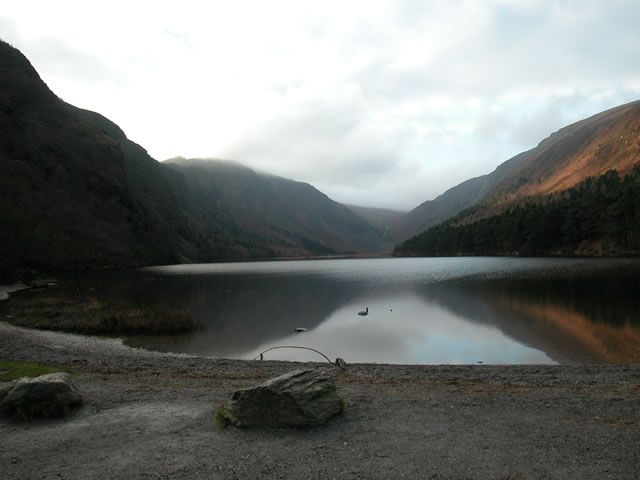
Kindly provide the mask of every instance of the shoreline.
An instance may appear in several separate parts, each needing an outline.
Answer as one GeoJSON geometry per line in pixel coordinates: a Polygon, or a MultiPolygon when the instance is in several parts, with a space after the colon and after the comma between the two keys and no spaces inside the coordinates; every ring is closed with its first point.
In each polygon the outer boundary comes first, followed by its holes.
{"type": "Polygon", "coordinates": [[[0,301],[4,301],[9,299],[10,295],[15,292],[16,292],[33,288],[23,283],[20,282],[12,284],[4,285],[0,285],[0,301]]]}
{"type": "MultiPolygon", "coordinates": [[[[640,252],[633,251],[614,253],[576,253],[572,254],[560,253],[556,254],[550,253],[542,255],[528,254],[516,254],[505,252],[493,254],[487,253],[461,253],[446,255],[432,255],[411,253],[403,254],[396,254],[392,251],[376,252],[368,252],[348,254],[317,255],[282,257],[255,257],[224,259],[215,259],[211,261],[196,261],[162,264],[145,264],[86,266],[73,266],[62,269],[37,271],[37,278],[52,278],[72,272],[103,271],[139,270],[177,266],[186,266],[218,264],[267,262],[354,259],[388,259],[421,258],[511,258],[525,259],[529,258],[542,259],[546,258],[553,259],[623,259],[636,260],[640,258],[640,252]]],[[[23,284],[27,288],[32,288],[23,279],[24,275],[8,275],[0,278],[13,283],[0,284],[0,289],[17,284],[23,284]]]]}
{"type": "Polygon", "coordinates": [[[70,369],[85,400],[83,407],[65,420],[21,423],[0,419],[0,460],[5,478],[128,478],[435,478],[525,479],[534,478],[636,478],[640,455],[636,445],[640,436],[640,365],[423,365],[349,364],[345,373],[325,363],[230,360],[148,351],[126,346],[119,340],[21,328],[0,322],[0,359],[36,361],[70,369]],[[237,390],[298,368],[323,368],[334,377],[347,406],[344,414],[325,426],[311,429],[222,430],[214,425],[214,411],[237,390]]]}

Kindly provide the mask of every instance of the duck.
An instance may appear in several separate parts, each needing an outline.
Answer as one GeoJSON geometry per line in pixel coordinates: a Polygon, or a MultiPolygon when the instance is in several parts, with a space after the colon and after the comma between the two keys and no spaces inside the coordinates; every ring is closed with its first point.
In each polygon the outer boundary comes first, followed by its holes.
{"type": "Polygon", "coordinates": [[[307,332],[307,328],[299,327],[298,327],[293,330],[297,333],[300,333],[307,332]]]}
{"type": "Polygon", "coordinates": [[[368,314],[368,307],[366,307],[365,310],[358,312],[358,315],[363,316],[369,315],[368,314]]]}

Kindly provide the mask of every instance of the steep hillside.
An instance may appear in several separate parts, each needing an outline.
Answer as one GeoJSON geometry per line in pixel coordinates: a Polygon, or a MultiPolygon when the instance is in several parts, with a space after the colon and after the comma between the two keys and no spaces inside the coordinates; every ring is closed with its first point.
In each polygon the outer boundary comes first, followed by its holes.
{"type": "Polygon", "coordinates": [[[640,164],[640,100],[610,109],[564,128],[545,139],[535,148],[522,154],[523,158],[507,172],[502,172],[516,157],[502,165],[492,174],[481,202],[490,209],[515,203],[526,197],[545,195],[566,190],[584,182],[587,178],[600,176],[611,170],[615,170],[622,176],[627,175],[636,165],[640,164]]]}
{"type": "Polygon", "coordinates": [[[486,175],[470,179],[446,191],[434,199],[423,203],[403,216],[394,224],[393,233],[393,239],[397,241],[406,239],[457,214],[461,211],[477,203],[481,198],[489,176],[486,175]]]}
{"type": "Polygon", "coordinates": [[[333,201],[309,185],[280,178],[261,175],[242,167],[199,165],[195,162],[177,162],[165,165],[150,157],[144,149],[128,139],[118,126],[97,113],[79,109],[62,101],[47,87],[29,61],[16,49],[0,40],[0,252],[0,282],[14,279],[17,271],[117,267],[181,262],[314,254],[380,251],[386,247],[380,232],[349,210],[333,201]]]}
{"type": "Polygon", "coordinates": [[[376,252],[390,248],[390,244],[384,241],[382,233],[346,207],[335,202],[309,184],[271,175],[258,173],[251,169],[235,163],[216,160],[190,159],[177,158],[166,161],[165,165],[182,175],[188,186],[189,210],[196,213],[203,224],[208,224],[206,218],[224,213],[234,220],[239,230],[234,234],[240,238],[259,240],[279,256],[365,252],[376,252]]]}
{"type": "Polygon", "coordinates": [[[589,177],[596,177],[614,169],[624,177],[640,162],[640,100],[611,109],[570,125],[549,136],[536,147],[520,154],[503,163],[492,173],[469,180],[447,191],[432,201],[425,202],[404,217],[395,231],[395,239],[400,240],[408,238],[455,215],[472,206],[479,206],[474,210],[475,219],[494,214],[529,197],[549,194],[565,190],[577,185],[589,177]]]}
{"type": "Polygon", "coordinates": [[[142,148],[128,140],[117,126],[100,115],[79,109],[65,103],[51,92],[22,53],[0,41],[0,252],[0,270],[5,272],[18,266],[26,268],[70,268],[143,264],[175,261],[182,224],[175,200],[158,164],[142,148]]]}
{"type": "Polygon", "coordinates": [[[591,177],[569,190],[530,197],[494,215],[474,219],[476,207],[463,212],[458,216],[431,228],[396,247],[395,254],[400,256],[507,255],[640,255],[640,164],[629,173],[621,178],[617,171],[613,170],[597,177],[591,177]]]}
{"type": "Polygon", "coordinates": [[[370,224],[376,227],[383,233],[384,237],[389,239],[391,242],[394,230],[407,212],[395,210],[379,208],[365,207],[345,204],[345,206],[367,221],[370,224]]]}

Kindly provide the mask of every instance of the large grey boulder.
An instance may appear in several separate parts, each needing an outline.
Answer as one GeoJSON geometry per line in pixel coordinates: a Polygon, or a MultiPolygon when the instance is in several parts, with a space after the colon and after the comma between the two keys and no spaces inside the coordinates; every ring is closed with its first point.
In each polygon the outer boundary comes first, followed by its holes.
{"type": "Polygon", "coordinates": [[[80,393],[71,382],[68,373],[53,373],[33,378],[21,378],[0,388],[0,414],[20,419],[47,418],[61,417],[67,415],[72,408],[80,404],[82,400],[80,393]]]}
{"type": "Polygon", "coordinates": [[[223,422],[242,427],[270,427],[311,426],[323,424],[342,411],[344,401],[337,395],[335,382],[322,370],[309,369],[307,370],[296,370],[251,388],[236,391],[231,400],[222,407],[218,415],[223,422]]]}

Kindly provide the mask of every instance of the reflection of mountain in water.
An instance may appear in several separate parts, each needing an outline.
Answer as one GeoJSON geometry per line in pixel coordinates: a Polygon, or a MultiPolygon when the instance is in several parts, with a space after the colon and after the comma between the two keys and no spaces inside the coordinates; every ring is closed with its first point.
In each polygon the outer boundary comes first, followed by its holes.
{"type": "MultiPolygon", "coordinates": [[[[475,363],[481,361],[488,363],[554,363],[551,359],[541,351],[530,348],[504,335],[497,329],[469,321],[411,293],[397,295],[387,292],[379,292],[375,295],[365,295],[357,297],[357,302],[338,309],[317,328],[302,337],[294,335],[279,340],[276,345],[305,344],[319,349],[333,358],[337,356],[343,357],[348,363],[366,362],[441,364],[475,363]],[[359,304],[369,305],[369,315],[363,317],[356,314],[359,304]]],[[[312,356],[303,351],[291,349],[269,352],[269,357],[284,360],[309,360],[312,356]]],[[[246,358],[254,358],[259,352],[275,345],[269,342],[249,354],[246,358]]]]}
{"type": "Polygon", "coordinates": [[[157,337],[132,337],[126,341],[132,345],[150,347],[161,350],[234,357],[256,347],[266,341],[282,338],[288,335],[298,326],[312,330],[323,321],[335,310],[352,299],[359,289],[358,285],[338,284],[333,280],[316,276],[290,275],[167,275],[156,276],[139,272],[115,272],[77,280],[73,283],[93,287],[99,299],[132,305],[158,305],[166,308],[186,311],[205,325],[205,330],[188,335],[157,337]]]}
{"type": "MultiPolygon", "coordinates": [[[[169,275],[142,271],[85,273],[76,275],[68,285],[69,290],[94,288],[96,296],[102,300],[133,305],[155,305],[186,311],[206,325],[205,331],[183,336],[128,339],[128,343],[155,349],[231,357],[245,357],[263,346],[293,342],[300,344],[319,341],[336,347],[336,354],[351,351],[371,356],[371,352],[382,352],[379,361],[438,362],[425,354],[425,345],[434,350],[434,338],[439,334],[466,338],[478,325],[494,327],[515,341],[541,351],[558,362],[640,362],[640,276],[635,268],[623,269],[617,264],[599,263],[576,272],[560,262],[555,270],[545,268],[543,273],[513,272],[500,276],[485,275],[438,282],[426,267],[423,278],[401,276],[406,263],[391,262],[384,271],[369,270],[372,263],[363,263],[344,264],[363,275],[345,276],[317,271],[312,267],[295,272],[278,272],[276,264],[268,273],[255,273],[251,269],[229,274],[191,274],[169,275]],[[356,312],[368,305],[373,313],[356,326],[348,324],[358,320],[356,312]],[[295,327],[306,327],[311,333],[298,338],[292,333],[295,327]],[[401,352],[403,346],[418,349],[411,354],[401,352]],[[466,326],[455,318],[476,324],[466,326]]],[[[450,342],[450,349],[470,347],[450,342]]],[[[451,268],[459,264],[452,261],[451,268]]]]}
{"type": "Polygon", "coordinates": [[[523,343],[544,351],[559,362],[579,362],[590,361],[611,363],[640,362],[640,313],[637,300],[640,286],[637,275],[619,274],[615,275],[590,275],[580,278],[553,277],[549,278],[516,278],[493,280],[473,280],[435,285],[423,290],[422,295],[427,299],[471,320],[495,326],[511,337],[523,343]]]}

